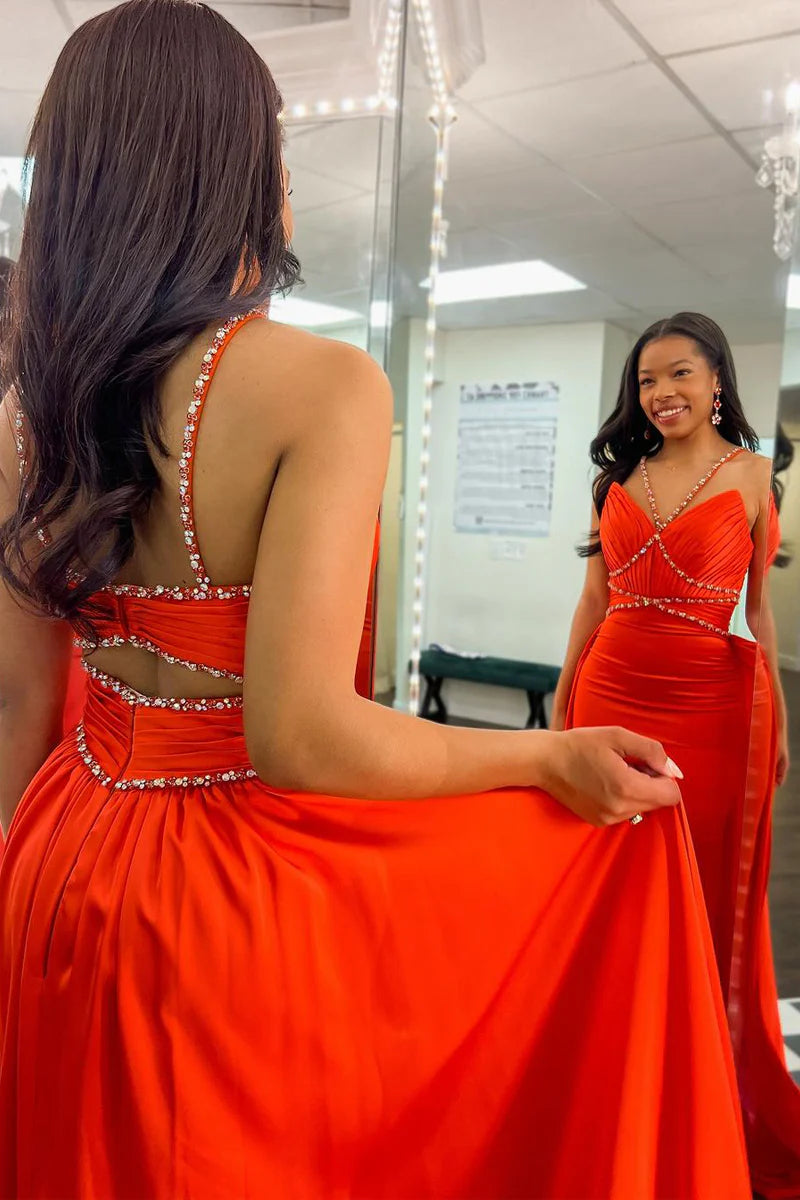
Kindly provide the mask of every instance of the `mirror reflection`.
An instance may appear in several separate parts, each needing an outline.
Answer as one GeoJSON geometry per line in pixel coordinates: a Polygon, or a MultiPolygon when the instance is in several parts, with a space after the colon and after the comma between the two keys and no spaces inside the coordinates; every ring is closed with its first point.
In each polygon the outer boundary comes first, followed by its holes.
{"type": "Polygon", "coordinates": [[[408,358],[392,377],[406,405],[406,468],[396,687],[385,699],[438,722],[511,728],[623,725],[662,740],[684,774],[681,789],[711,928],[746,1111],[746,1132],[756,1179],[790,1171],[796,1141],[799,1013],[798,854],[793,822],[798,787],[790,764],[797,704],[793,673],[797,584],[792,546],[797,499],[792,492],[792,329],[784,334],[788,221],[774,221],[774,163],[796,157],[795,39],[774,12],[745,22],[732,5],[716,5],[714,25],[691,6],[631,3],[581,6],[580,28],[552,5],[515,6],[511,25],[484,19],[478,65],[454,86],[443,209],[447,248],[438,279],[430,438],[424,433],[425,301],[431,263],[422,210],[434,170],[430,131],[420,119],[405,130],[406,160],[400,183],[395,333],[408,358]],[[774,804],[776,850],[769,914],[766,900],[774,804]],[[531,61],[521,48],[534,42],[547,50],[531,61]]]}

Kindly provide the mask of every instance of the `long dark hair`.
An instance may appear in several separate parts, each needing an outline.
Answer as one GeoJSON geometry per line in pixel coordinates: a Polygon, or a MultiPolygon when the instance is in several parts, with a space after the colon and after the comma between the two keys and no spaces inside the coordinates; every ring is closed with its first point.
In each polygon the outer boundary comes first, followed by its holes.
{"type": "Polygon", "coordinates": [[[283,224],[284,191],[279,94],[269,71],[251,45],[211,7],[194,0],[130,0],[83,24],[66,43],[46,88],[34,122],[27,153],[29,198],[20,256],[13,275],[10,324],[4,335],[3,390],[22,413],[28,442],[27,466],[17,511],[0,529],[0,575],[39,610],[64,616],[86,628],[87,600],[95,590],[113,580],[134,549],[134,522],[146,512],[159,482],[153,453],[165,455],[157,388],[166,370],[201,329],[262,305],[299,279],[299,263],[286,245],[283,224]],[[34,535],[43,525],[54,529],[51,542],[43,546],[34,535]]]}
{"type": "MultiPolygon", "coordinates": [[[[710,318],[698,313],[682,312],[655,322],[638,338],[625,363],[616,407],[591,443],[590,459],[599,469],[593,484],[593,494],[596,512],[601,515],[609,490],[614,482],[624,483],[643,456],[651,457],[661,449],[664,440],[660,431],[647,420],[639,399],[639,359],[644,348],[652,342],[668,336],[681,336],[693,341],[712,369],[718,372],[722,398],[721,424],[716,428],[720,435],[733,445],[756,451],[759,445],[758,437],[746,419],[738,392],[736,373],[730,346],[721,328],[710,318]]],[[[589,557],[601,551],[599,535],[595,534],[579,550],[580,556],[589,557]]]]}

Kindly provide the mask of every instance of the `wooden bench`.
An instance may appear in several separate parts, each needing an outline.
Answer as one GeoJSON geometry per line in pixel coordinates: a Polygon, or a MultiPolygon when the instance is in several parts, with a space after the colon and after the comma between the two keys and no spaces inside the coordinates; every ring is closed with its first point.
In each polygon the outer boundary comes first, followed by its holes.
{"type": "Polygon", "coordinates": [[[441,696],[441,688],[445,679],[454,679],[497,686],[523,689],[527,694],[530,710],[526,728],[547,728],[544,698],[556,690],[561,668],[555,666],[496,657],[468,657],[429,647],[421,653],[420,674],[424,677],[426,686],[420,716],[443,723],[448,721],[448,712],[441,696]]]}

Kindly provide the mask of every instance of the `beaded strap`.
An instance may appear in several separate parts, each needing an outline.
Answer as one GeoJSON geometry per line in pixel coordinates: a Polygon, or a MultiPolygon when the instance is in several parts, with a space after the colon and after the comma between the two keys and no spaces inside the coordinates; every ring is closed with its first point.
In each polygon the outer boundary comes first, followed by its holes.
{"type": "Polygon", "coordinates": [[[729,452],[716,462],[705,476],[701,478],[684,499],[673,511],[665,521],[661,519],[647,469],[647,459],[644,455],[640,460],[640,470],[653,517],[656,530],[663,530],[682,513],[723,465],[733,458],[743,452],[743,447],[736,447],[729,452]]]}
{"type": "MultiPolygon", "coordinates": [[[[25,427],[24,416],[21,409],[15,403],[13,423],[14,438],[18,461],[20,484],[24,485],[24,478],[27,467],[27,461],[25,443],[25,427]]],[[[47,546],[51,544],[52,538],[48,529],[41,527],[36,530],[36,535],[42,545],[47,546]]]]}
{"type": "Polygon", "coordinates": [[[252,319],[267,316],[260,310],[254,310],[249,313],[229,320],[218,329],[211,345],[204,355],[198,377],[195,382],[183,436],[183,447],[179,462],[180,515],[192,570],[200,590],[205,591],[212,587],[199,547],[195,524],[193,498],[193,479],[196,444],[200,422],[211,382],[219,362],[222,352],[236,332],[252,319]]]}

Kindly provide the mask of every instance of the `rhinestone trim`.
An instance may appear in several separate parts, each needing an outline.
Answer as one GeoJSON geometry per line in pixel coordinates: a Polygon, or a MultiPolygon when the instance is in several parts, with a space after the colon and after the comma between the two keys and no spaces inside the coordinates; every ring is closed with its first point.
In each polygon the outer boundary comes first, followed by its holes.
{"type": "Polygon", "coordinates": [[[195,381],[183,435],[183,447],[179,462],[180,515],[192,570],[200,588],[204,590],[212,586],[200,551],[195,527],[192,486],[197,433],[208,393],[209,385],[215,369],[217,358],[233,331],[239,326],[255,316],[265,316],[257,309],[229,320],[218,329],[210,346],[204,355],[198,377],[195,381]]]}
{"type": "Polygon", "coordinates": [[[182,712],[201,712],[242,710],[243,706],[242,696],[226,697],[171,697],[149,696],[140,692],[113,676],[109,675],[93,665],[83,660],[83,669],[90,678],[102,686],[114,692],[126,703],[133,707],[160,709],[182,712]]]}
{"type": "MultiPolygon", "coordinates": [[[[726,638],[730,636],[729,630],[722,628],[692,614],[670,607],[656,598],[643,597],[642,599],[631,603],[620,603],[612,605],[606,610],[606,618],[624,610],[639,610],[643,608],[652,607],[657,609],[665,614],[685,620],[698,625],[714,633],[726,638]]],[[[687,603],[682,598],[680,603],[687,603]]]]}
{"type": "Polygon", "coordinates": [[[249,599],[251,595],[251,585],[213,585],[205,584],[186,586],[172,586],[158,585],[149,587],[145,586],[125,584],[112,584],[100,589],[102,593],[141,599],[158,599],[182,601],[207,600],[249,599]]]}
{"type": "Polygon", "coordinates": [[[672,606],[677,604],[686,607],[698,604],[722,603],[735,605],[739,598],[739,590],[714,584],[694,578],[677,565],[667,549],[662,536],[663,531],[689,506],[695,497],[725,463],[742,452],[743,447],[737,447],[721,458],[694,487],[665,521],[661,518],[648,474],[646,457],[642,457],[639,464],[655,527],[654,532],[634,555],[623,565],[609,572],[609,589],[612,594],[626,599],[609,605],[606,614],[607,618],[618,611],[654,608],[665,614],[688,621],[723,637],[731,636],[728,629],[672,606]],[[627,589],[615,582],[651,550],[655,545],[666,563],[676,576],[689,585],[712,594],[699,597],[657,597],[644,595],[627,589]]]}
{"type": "Polygon", "coordinates": [[[14,434],[18,460],[20,478],[22,478],[27,467],[24,436],[24,418],[21,409],[15,406],[14,425],[14,434]]]}
{"type": "Polygon", "coordinates": [[[681,514],[724,464],[743,452],[743,447],[736,447],[719,459],[691,490],[681,503],[676,507],[666,520],[662,520],[658,508],[647,470],[647,459],[644,455],[640,460],[640,470],[653,517],[656,530],[663,530],[681,514]]]}
{"type": "Polygon", "coordinates": [[[76,739],[78,750],[85,765],[101,784],[113,791],[128,791],[148,789],[161,789],[169,787],[196,787],[209,786],[220,783],[240,782],[257,778],[257,772],[252,768],[243,768],[219,771],[191,776],[170,776],[151,778],[137,778],[113,780],[103,769],[88,749],[84,727],[81,723],[76,729],[76,739]]]}
{"type": "Polygon", "coordinates": [[[217,668],[170,654],[153,642],[135,635],[123,635],[116,634],[95,641],[81,638],[75,638],[75,645],[85,653],[91,653],[101,648],[116,648],[127,644],[153,654],[172,665],[184,667],[192,671],[198,671],[210,675],[215,678],[227,679],[241,684],[245,681],[243,675],[217,668]]]}
{"type": "MultiPolygon", "coordinates": [[[[24,417],[20,408],[15,406],[14,413],[14,437],[18,460],[20,481],[23,482],[27,464],[24,435],[24,417]]],[[[39,528],[35,533],[42,546],[47,546],[51,544],[52,538],[47,528],[39,528]]]]}

